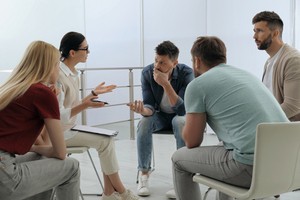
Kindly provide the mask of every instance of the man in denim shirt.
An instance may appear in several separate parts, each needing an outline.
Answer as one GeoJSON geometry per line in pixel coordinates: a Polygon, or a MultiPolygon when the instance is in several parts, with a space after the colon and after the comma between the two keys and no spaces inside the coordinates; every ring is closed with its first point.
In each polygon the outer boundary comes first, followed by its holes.
{"type": "Polygon", "coordinates": [[[155,48],[156,54],[154,63],[147,66],[143,69],[141,78],[143,101],[136,101],[129,104],[131,110],[142,115],[143,116],[138,125],[137,130],[138,165],[138,168],[140,172],[138,191],[138,195],[143,196],[149,196],[150,192],[148,186],[149,171],[151,170],[152,134],[154,132],[167,129],[172,129],[176,140],[177,149],[186,146],[181,136],[181,132],[185,122],[185,112],[184,101],[183,101],[186,88],[190,81],[194,78],[193,69],[184,64],[179,64],[178,61],[179,50],[171,41],[164,41],[155,48]]]}

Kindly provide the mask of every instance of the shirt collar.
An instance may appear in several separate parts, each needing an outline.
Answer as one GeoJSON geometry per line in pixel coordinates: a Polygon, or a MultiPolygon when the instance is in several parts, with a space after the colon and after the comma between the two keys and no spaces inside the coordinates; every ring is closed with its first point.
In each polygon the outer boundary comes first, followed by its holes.
{"type": "Polygon", "coordinates": [[[171,74],[171,79],[177,79],[178,75],[178,63],[173,70],[171,74]]]}
{"type": "Polygon", "coordinates": [[[70,67],[67,67],[62,61],[60,67],[60,68],[63,73],[67,76],[77,76],[78,74],[78,72],[77,69],[75,73],[74,73],[68,68],[70,67]]]}

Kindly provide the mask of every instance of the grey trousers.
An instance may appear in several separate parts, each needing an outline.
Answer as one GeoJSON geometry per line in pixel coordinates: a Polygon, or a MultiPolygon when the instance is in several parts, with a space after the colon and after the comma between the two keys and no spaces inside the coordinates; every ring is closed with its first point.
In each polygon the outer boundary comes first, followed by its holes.
{"type": "Polygon", "coordinates": [[[0,150],[0,200],[20,200],[24,199],[29,200],[45,200],[50,199],[53,188],[56,188],[56,196],[58,200],[78,200],[79,198],[80,175],[79,164],[77,160],[70,158],[66,158],[65,160],[61,160],[53,158],[47,158],[31,152],[24,155],[17,156],[0,150]]]}
{"type": "MultiPolygon", "coordinates": [[[[185,147],[178,150],[174,153],[172,157],[173,169],[173,180],[175,192],[178,200],[201,200],[201,195],[199,185],[198,183],[193,182],[192,178],[194,174],[198,173],[230,184],[248,188],[250,187],[252,178],[252,172],[253,166],[243,164],[234,160],[232,152],[225,149],[224,146],[205,146],[189,149],[185,147]]],[[[232,198],[222,193],[217,193],[216,199],[223,200],[228,200],[232,198]]]]}

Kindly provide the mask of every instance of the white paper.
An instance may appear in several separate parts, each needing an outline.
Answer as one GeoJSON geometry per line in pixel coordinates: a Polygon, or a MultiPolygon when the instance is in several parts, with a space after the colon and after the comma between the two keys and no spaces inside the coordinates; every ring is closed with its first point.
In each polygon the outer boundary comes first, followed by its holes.
{"type": "Polygon", "coordinates": [[[84,125],[75,125],[71,130],[79,131],[84,132],[90,133],[103,135],[106,136],[116,136],[118,133],[118,131],[106,129],[95,127],[88,126],[84,125]]]}

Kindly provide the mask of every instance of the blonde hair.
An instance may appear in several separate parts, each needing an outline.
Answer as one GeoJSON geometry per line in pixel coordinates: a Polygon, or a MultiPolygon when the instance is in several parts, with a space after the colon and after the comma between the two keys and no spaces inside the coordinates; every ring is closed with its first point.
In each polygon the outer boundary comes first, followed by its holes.
{"type": "Polygon", "coordinates": [[[43,41],[33,41],[27,48],[22,59],[13,71],[9,78],[4,84],[0,86],[0,110],[4,109],[10,102],[23,95],[28,89],[31,85],[36,83],[43,82],[47,82],[49,79],[55,66],[58,64],[60,56],[59,50],[52,45],[43,41]]]}

